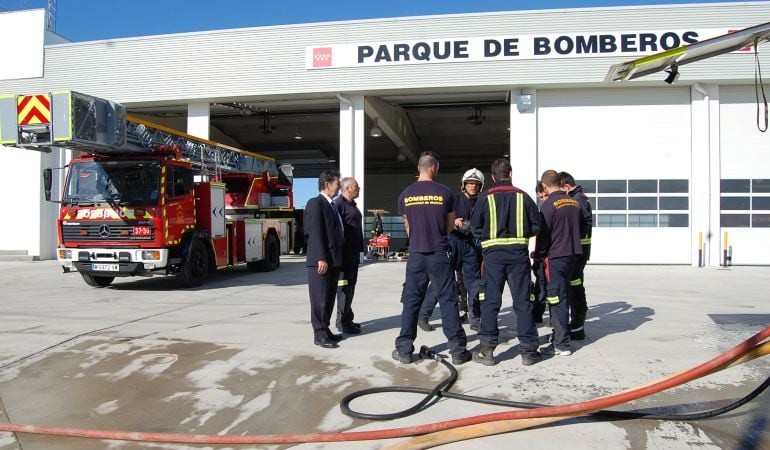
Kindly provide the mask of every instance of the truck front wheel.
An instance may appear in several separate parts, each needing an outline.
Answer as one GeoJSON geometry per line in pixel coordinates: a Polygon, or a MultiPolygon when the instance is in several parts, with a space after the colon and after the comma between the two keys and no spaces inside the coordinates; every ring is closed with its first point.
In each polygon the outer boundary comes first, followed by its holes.
{"type": "Polygon", "coordinates": [[[208,255],[204,246],[199,240],[193,240],[189,253],[182,266],[180,271],[177,275],[177,278],[184,287],[197,287],[203,284],[206,278],[209,268],[209,260],[208,255]]]}
{"type": "Polygon", "coordinates": [[[86,284],[90,286],[97,287],[101,288],[109,286],[113,281],[115,277],[111,276],[96,276],[89,274],[81,273],[81,275],[86,284]]]}

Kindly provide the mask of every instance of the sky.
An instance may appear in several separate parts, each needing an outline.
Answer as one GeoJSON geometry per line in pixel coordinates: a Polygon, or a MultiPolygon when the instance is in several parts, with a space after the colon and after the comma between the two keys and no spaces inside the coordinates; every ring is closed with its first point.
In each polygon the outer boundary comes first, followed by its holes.
{"type": "MultiPolygon", "coordinates": [[[[136,0],[130,1],[108,0],[57,0],[56,32],[67,39],[77,42],[83,41],[186,32],[317,22],[426,15],[522,10],[689,3],[715,3],[719,1],[657,0],[561,0],[557,1],[509,0],[390,0],[381,2],[354,0],[331,1],[289,0],[274,1],[258,0],[225,0],[213,1],[191,0],[136,0]]],[[[47,8],[47,0],[0,0],[0,10],[47,8]]]]}
{"type": "MultiPolygon", "coordinates": [[[[562,0],[558,1],[508,0],[390,0],[381,2],[354,0],[331,1],[289,0],[272,1],[260,0],[227,0],[213,1],[191,0],[135,0],[131,1],[107,0],[57,0],[56,33],[71,41],[77,42],[151,35],[303,23],[429,15],[524,10],[691,3],[716,3],[722,0],[665,0],[562,0]]],[[[317,193],[317,180],[297,179],[294,187],[296,207],[303,207],[307,199],[317,193]]],[[[47,0],[0,0],[0,11],[8,11],[47,7],[47,0]]]]}

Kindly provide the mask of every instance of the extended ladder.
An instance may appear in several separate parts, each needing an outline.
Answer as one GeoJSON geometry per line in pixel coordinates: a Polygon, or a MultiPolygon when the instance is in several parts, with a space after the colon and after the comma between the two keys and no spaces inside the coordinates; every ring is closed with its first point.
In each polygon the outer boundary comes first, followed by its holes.
{"type": "Polygon", "coordinates": [[[180,156],[187,159],[203,173],[217,176],[223,173],[232,172],[261,174],[268,171],[273,177],[279,175],[274,158],[272,158],[199,138],[127,115],[125,107],[110,101],[72,91],[63,91],[39,95],[0,96],[0,144],[48,152],[53,147],[69,148],[99,155],[137,155],[163,151],[177,152],[180,156]]]}

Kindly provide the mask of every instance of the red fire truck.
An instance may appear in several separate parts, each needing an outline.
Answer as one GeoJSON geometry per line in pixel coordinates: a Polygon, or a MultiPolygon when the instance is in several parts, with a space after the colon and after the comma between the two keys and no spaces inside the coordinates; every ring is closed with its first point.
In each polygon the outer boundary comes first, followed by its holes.
{"type": "MultiPolygon", "coordinates": [[[[109,286],[116,277],[164,275],[175,275],[184,287],[201,286],[210,271],[244,263],[251,270],[273,271],[280,265],[280,255],[293,247],[294,227],[291,165],[277,166],[274,159],[195,137],[129,116],[122,105],[72,91],[27,95],[0,98],[0,124],[15,123],[15,146],[48,152],[54,146],[78,151],[67,167],[58,222],[58,258],[65,272],[79,272],[87,284],[97,287],[109,286]]],[[[47,200],[51,200],[52,170],[46,168],[43,174],[47,200]]],[[[0,128],[0,141],[8,142],[9,127],[0,128]]]]}

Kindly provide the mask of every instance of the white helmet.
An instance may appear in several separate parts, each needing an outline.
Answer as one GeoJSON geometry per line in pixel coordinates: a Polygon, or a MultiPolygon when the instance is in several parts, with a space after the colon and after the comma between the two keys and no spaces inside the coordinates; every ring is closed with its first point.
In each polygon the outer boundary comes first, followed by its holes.
{"type": "Polygon", "coordinates": [[[462,183],[463,187],[467,182],[475,182],[480,184],[483,189],[485,179],[483,173],[475,168],[467,170],[464,174],[462,178],[462,183]]]}

